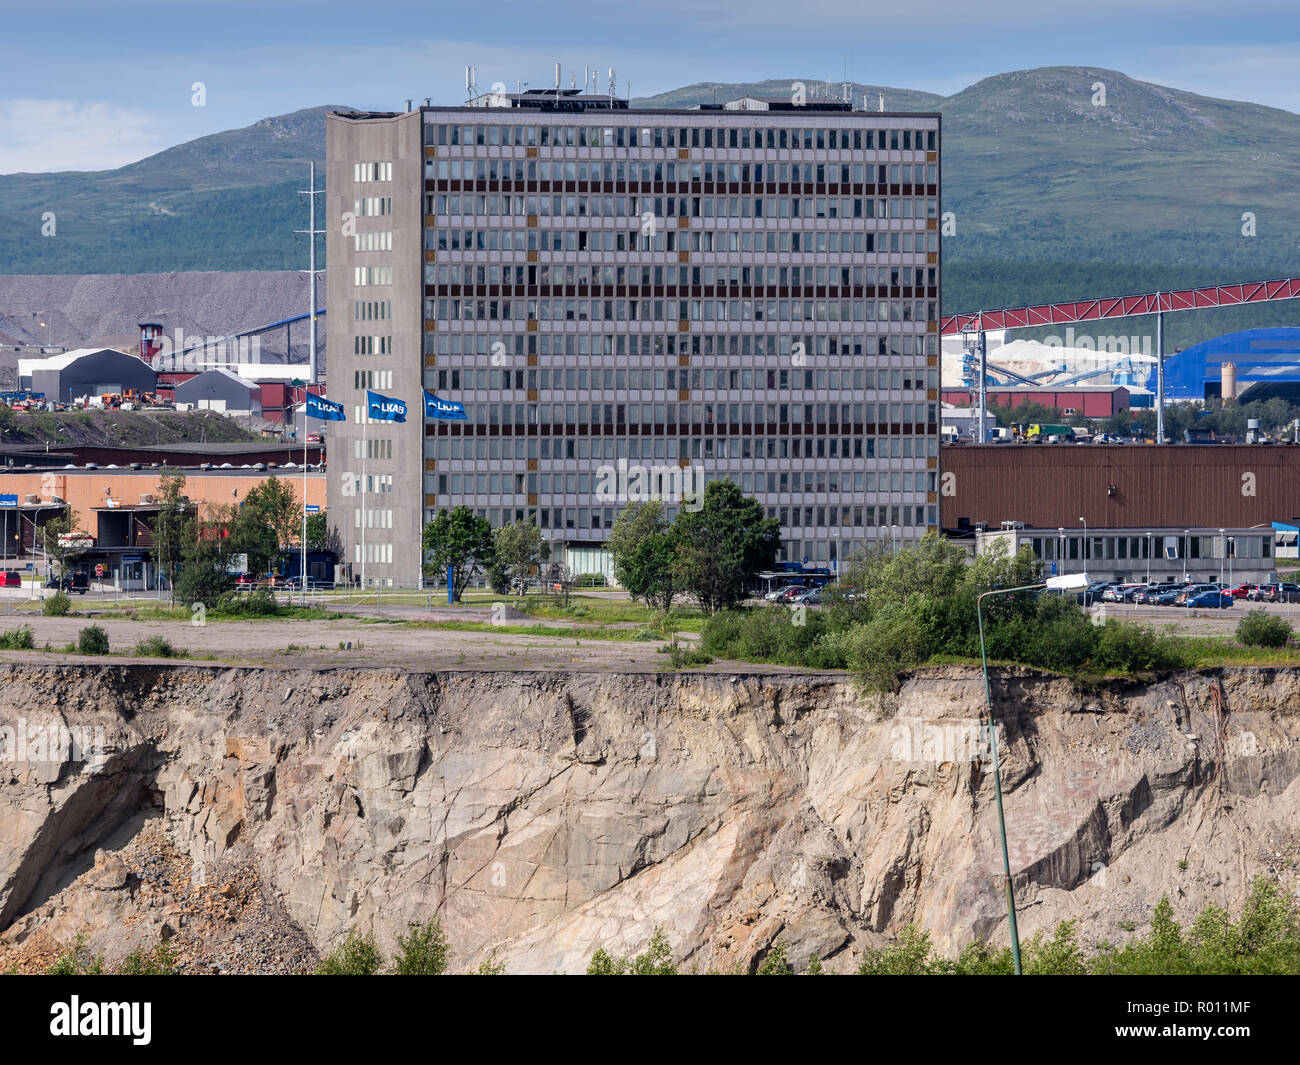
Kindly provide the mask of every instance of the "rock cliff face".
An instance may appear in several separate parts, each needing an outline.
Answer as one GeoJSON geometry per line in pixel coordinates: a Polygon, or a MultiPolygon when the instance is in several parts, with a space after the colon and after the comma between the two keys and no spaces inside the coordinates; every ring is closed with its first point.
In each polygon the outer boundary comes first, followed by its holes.
{"type": "MultiPolygon", "coordinates": [[[[495,952],[512,972],[582,971],[596,946],[624,953],[638,949],[659,924],[688,968],[752,968],[779,938],[801,966],[812,952],[845,969],[861,951],[915,921],[949,952],[977,936],[1006,937],[994,794],[978,671],[952,668],[916,672],[895,699],[864,696],[841,676],[810,675],[299,672],[171,666],[49,667],[13,663],[0,667],[0,942],[19,943],[58,912],[61,930],[95,922],[96,903],[122,884],[111,854],[149,824],[201,871],[238,857],[256,869],[263,889],[323,953],[352,928],[374,929],[386,948],[407,923],[440,915],[462,969],[495,952]],[[87,742],[66,752],[31,738],[62,725],[87,742]]],[[[1300,789],[1300,676],[1283,670],[1244,670],[1084,687],[1057,678],[1004,670],[994,684],[1010,853],[1024,935],[1076,917],[1084,940],[1122,941],[1164,893],[1186,917],[1210,902],[1233,906],[1260,872],[1294,885],[1300,789]]]]}

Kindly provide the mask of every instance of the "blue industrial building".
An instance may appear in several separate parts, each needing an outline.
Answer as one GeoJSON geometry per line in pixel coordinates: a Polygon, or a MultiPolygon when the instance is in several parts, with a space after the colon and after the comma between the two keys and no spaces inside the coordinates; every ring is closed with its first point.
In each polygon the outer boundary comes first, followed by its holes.
{"type": "MultiPolygon", "coordinates": [[[[1209,339],[1165,359],[1166,395],[1170,400],[1194,400],[1217,399],[1223,394],[1224,363],[1235,366],[1235,398],[1242,403],[1277,397],[1300,401],[1300,327],[1277,327],[1246,330],[1209,339]]],[[[1155,389],[1155,375],[1152,371],[1147,387],[1155,389]]],[[[1233,373],[1230,369],[1228,376],[1231,384],[1233,373]]]]}

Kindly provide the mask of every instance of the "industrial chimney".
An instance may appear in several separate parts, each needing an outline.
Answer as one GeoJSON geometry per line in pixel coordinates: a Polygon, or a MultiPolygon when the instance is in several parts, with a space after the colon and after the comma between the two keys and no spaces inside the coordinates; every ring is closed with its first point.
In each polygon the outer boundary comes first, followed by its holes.
{"type": "Polygon", "coordinates": [[[158,354],[161,346],[159,339],[162,335],[163,328],[161,323],[149,322],[147,323],[138,323],[140,331],[140,358],[147,364],[152,366],[154,361],[158,354]]]}

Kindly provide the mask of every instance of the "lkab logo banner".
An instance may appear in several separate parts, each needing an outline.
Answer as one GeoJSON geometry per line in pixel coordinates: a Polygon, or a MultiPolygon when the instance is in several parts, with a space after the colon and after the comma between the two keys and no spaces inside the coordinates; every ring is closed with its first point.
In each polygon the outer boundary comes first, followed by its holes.
{"type": "Polygon", "coordinates": [[[340,421],[346,420],[343,405],[309,393],[306,398],[305,405],[305,412],[307,416],[323,420],[340,421]]]}
{"type": "Polygon", "coordinates": [[[404,401],[387,397],[371,391],[367,391],[368,418],[372,420],[385,420],[397,422],[406,422],[406,405],[404,401]]]}
{"type": "Polygon", "coordinates": [[[462,403],[443,400],[426,390],[424,393],[426,417],[449,420],[466,420],[467,416],[462,403]]]}

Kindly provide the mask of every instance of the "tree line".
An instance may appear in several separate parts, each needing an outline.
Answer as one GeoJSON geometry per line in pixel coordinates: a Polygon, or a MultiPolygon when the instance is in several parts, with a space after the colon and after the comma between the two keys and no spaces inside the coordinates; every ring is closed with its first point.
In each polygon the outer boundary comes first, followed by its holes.
{"type": "MultiPolygon", "coordinates": [[[[681,507],[670,522],[662,501],[631,502],[618,514],[606,543],[617,582],[634,598],[657,612],[667,612],[678,595],[694,597],[708,614],[746,600],[758,572],[772,568],[781,547],[779,521],[764,516],[762,506],[728,480],[710,481],[698,509],[681,507]]],[[[530,574],[539,572],[546,553],[541,534],[534,522],[513,521],[494,532],[488,522],[463,505],[439,512],[424,528],[425,574],[433,579],[448,574],[454,600],[459,601],[472,581],[481,575],[501,595],[512,588],[525,592],[530,574]]]]}

